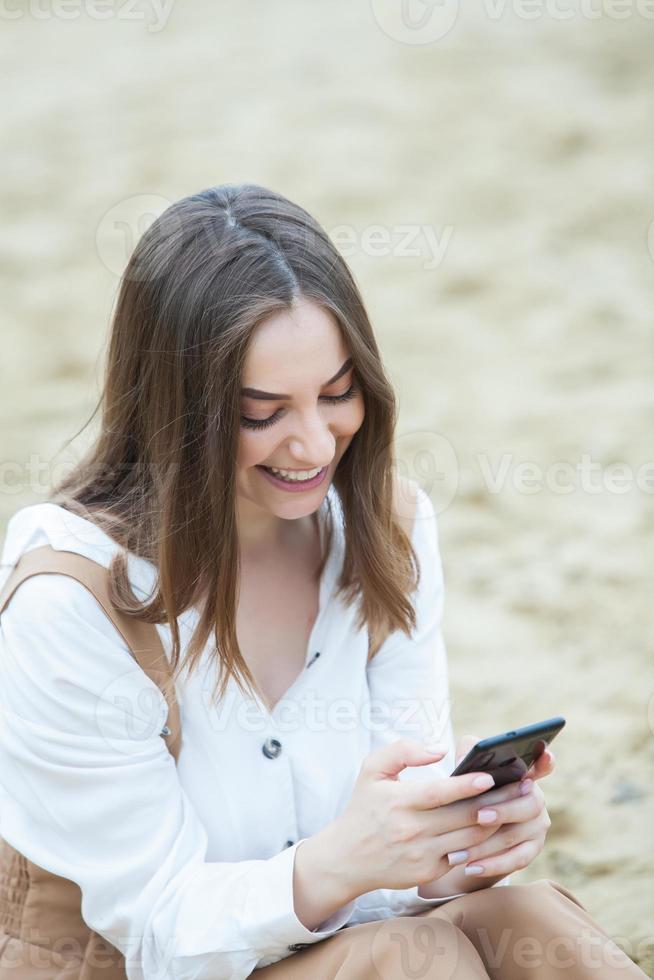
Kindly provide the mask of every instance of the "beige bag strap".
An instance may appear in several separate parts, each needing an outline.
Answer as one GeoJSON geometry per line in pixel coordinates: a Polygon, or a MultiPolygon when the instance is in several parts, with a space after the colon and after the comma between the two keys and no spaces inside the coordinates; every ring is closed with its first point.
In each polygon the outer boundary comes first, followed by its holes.
{"type": "Polygon", "coordinates": [[[168,716],[166,724],[162,732],[169,750],[177,763],[181,742],[181,720],[170,665],[155,625],[129,617],[115,609],[110,600],[108,584],[108,570],[101,564],[75,552],[54,549],[49,544],[26,551],[19,559],[0,591],[0,616],[7,606],[16,590],[27,578],[40,574],[61,574],[69,576],[81,583],[93,595],[124,640],[138,664],[151,680],[159,687],[168,705],[168,716]]]}

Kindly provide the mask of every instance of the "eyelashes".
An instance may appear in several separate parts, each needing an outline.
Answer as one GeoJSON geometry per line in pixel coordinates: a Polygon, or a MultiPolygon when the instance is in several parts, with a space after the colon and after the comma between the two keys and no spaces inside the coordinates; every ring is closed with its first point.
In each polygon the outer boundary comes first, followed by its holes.
{"type": "MultiPolygon", "coordinates": [[[[246,416],[241,416],[241,423],[243,427],[257,430],[266,428],[274,424],[277,420],[279,416],[279,410],[267,419],[252,419],[246,416]]],[[[321,396],[322,400],[330,404],[339,404],[347,401],[354,397],[356,393],[356,385],[354,382],[347,391],[341,395],[335,396],[321,396]]]]}

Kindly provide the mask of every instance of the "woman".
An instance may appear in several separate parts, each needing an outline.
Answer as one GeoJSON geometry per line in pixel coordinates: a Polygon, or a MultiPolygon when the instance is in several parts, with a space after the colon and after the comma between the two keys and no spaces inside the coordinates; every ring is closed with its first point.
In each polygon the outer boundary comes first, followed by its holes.
{"type": "Polygon", "coordinates": [[[509,873],[528,865],[542,849],[550,822],[537,781],[553,770],[553,755],[545,753],[527,781],[491,790],[488,777],[448,775],[475,737],[453,744],[445,650],[441,634],[443,587],[434,509],[419,486],[392,478],[395,402],[357,286],[326,234],[302,208],[258,185],[225,185],[185,198],[168,209],[145,233],[125,269],[112,326],[99,436],[86,456],[45,502],[18,510],[9,524],[2,562],[10,571],[24,552],[44,544],[85,555],[109,569],[115,607],[157,626],[175,676],[184,736],[177,768],[161,736],[166,703],[86,589],[64,575],[37,575],[23,583],[2,615],[0,782],[3,789],[1,835],[32,862],[80,885],[84,921],[123,953],[129,978],[271,978],[523,977],[526,969],[520,945],[528,937],[544,947],[525,975],[554,978],[561,967],[546,945],[560,939],[577,977],[643,976],[568,891],[553,881],[510,885],[509,873]]]}

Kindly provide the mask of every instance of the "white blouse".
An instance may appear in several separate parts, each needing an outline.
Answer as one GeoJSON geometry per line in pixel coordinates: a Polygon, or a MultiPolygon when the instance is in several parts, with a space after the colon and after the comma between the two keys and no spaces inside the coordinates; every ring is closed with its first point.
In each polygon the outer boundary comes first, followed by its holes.
{"type": "MultiPolygon", "coordinates": [[[[38,865],[81,886],[83,920],[125,955],[128,980],[236,980],[352,924],[413,913],[449,899],[422,899],[415,888],[373,890],[342,907],[312,931],[300,923],[293,906],[293,864],[297,847],[340,814],[350,798],[363,758],[380,745],[406,735],[419,741],[431,734],[451,747],[443,761],[403,770],[400,779],[448,776],[455,764],[446,654],[441,632],[444,591],[436,519],[431,499],[420,488],[412,536],[423,574],[415,599],[418,626],[410,640],[399,630],[388,637],[376,657],[367,665],[367,631],[355,629],[355,611],[333,595],[343,557],[344,533],[338,495],[333,483],[327,492],[336,518],[333,545],[320,584],[320,607],[307,648],[304,669],[271,712],[257,699],[245,698],[232,680],[218,707],[209,702],[217,674],[208,657],[191,677],[184,673],[176,686],[182,721],[182,746],[177,767],[160,734],[168,712],[163,695],[136,663],[120,635],[87,589],[69,576],[48,574],[30,578],[19,587],[0,619],[0,836],[38,865]]],[[[94,524],[50,502],[20,508],[9,521],[0,563],[0,588],[23,552],[45,544],[84,555],[107,566],[118,545],[94,524]]],[[[153,564],[130,553],[127,568],[136,595],[151,596],[157,575],[153,564]]],[[[193,608],[178,618],[183,651],[198,616],[193,608]]],[[[157,626],[168,656],[172,646],[169,626],[157,626]]],[[[326,498],[318,513],[324,542],[326,498]]]]}

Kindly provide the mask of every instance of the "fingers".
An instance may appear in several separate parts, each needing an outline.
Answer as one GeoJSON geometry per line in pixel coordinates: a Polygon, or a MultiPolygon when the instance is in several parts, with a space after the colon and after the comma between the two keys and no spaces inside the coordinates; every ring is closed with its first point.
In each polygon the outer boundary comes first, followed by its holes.
{"type": "Polygon", "coordinates": [[[536,858],[542,849],[544,843],[539,839],[531,839],[526,840],[504,852],[480,859],[466,865],[466,869],[474,868],[479,870],[474,872],[466,870],[466,872],[480,878],[487,877],[503,876],[525,868],[536,858]]]}
{"type": "Polygon", "coordinates": [[[544,807],[544,795],[539,787],[535,783],[530,792],[524,796],[519,796],[508,801],[497,804],[492,807],[484,806],[477,811],[477,822],[483,826],[490,826],[525,822],[539,815],[544,807]]]}
{"type": "MultiPolygon", "coordinates": [[[[492,782],[487,790],[474,786],[474,781],[485,774],[478,772],[457,776],[437,778],[433,781],[406,781],[402,783],[408,796],[407,805],[420,809],[430,809],[472,797],[479,797],[477,802],[482,806],[492,806],[497,803],[518,797],[521,793],[520,788],[528,779],[531,783],[531,788],[537,790],[536,796],[543,794],[540,788],[535,786],[535,781],[550,773],[554,768],[555,760],[551,751],[546,749],[520,780],[498,787],[492,782]]],[[[473,740],[474,736],[464,736],[461,742],[465,739],[473,740]]],[[[473,822],[477,819],[474,815],[473,822]]]]}
{"type": "Polygon", "coordinates": [[[550,774],[554,769],[556,762],[555,756],[551,749],[547,748],[543,752],[531,765],[526,775],[532,779],[540,779],[550,774]]]}
{"type": "Polygon", "coordinates": [[[430,751],[422,744],[416,740],[405,737],[398,739],[392,743],[382,746],[372,752],[365,758],[361,767],[361,771],[364,776],[394,779],[404,768],[430,764],[440,760],[447,754],[448,746],[440,742],[434,747],[435,751],[430,751]]]}
{"type": "Polygon", "coordinates": [[[466,866],[482,867],[480,874],[489,876],[506,874],[511,871],[526,867],[543,848],[551,822],[548,812],[545,807],[537,816],[520,824],[502,825],[494,834],[468,848],[466,852],[457,855],[447,854],[451,865],[465,862],[466,866]]]}
{"type": "Polygon", "coordinates": [[[523,781],[515,781],[492,789],[482,794],[474,800],[478,807],[485,806],[491,806],[496,803],[504,802],[506,800],[513,799],[522,795],[521,788],[523,785],[523,781]]]}
{"type": "MultiPolygon", "coordinates": [[[[474,804],[466,804],[465,815],[468,823],[475,823],[478,809],[483,806],[488,806],[521,796],[522,781],[515,781],[510,783],[484,791],[477,790],[474,796],[474,804]]],[[[430,809],[434,808],[433,798],[432,781],[405,781],[398,784],[407,795],[406,805],[419,809],[430,809]]],[[[468,774],[464,777],[435,777],[434,783],[440,783],[448,779],[470,779],[481,774],[468,774]]],[[[456,802],[448,805],[455,806],[456,802]]]]}
{"type": "Polygon", "coordinates": [[[478,796],[485,790],[491,789],[494,785],[494,781],[491,775],[481,772],[474,772],[468,774],[438,778],[427,781],[405,781],[401,783],[402,791],[405,795],[405,804],[416,809],[427,810],[437,808],[465,799],[478,796]],[[479,779],[479,785],[475,785],[479,779]]]}
{"type": "Polygon", "coordinates": [[[537,846],[535,853],[529,858],[530,862],[543,847],[551,820],[545,808],[539,815],[523,823],[503,825],[490,835],[482,840],[471,840],[465,849],[449,852],[447,856],[450,866],[463,865],[482,865],[486,875],[506,874],[508,865],[504,861],[505,854],[510,856],[514,862],[510,870],[515,870],[523,866],[519,862],[524,853],[520,846],[525,842],[534,841],[537,846]],[[495,864],[495,857],[502,858],[495,864]],[[497,867],[501,870],[491,870],[497,867]]]}
{"type": "MultiPolygon", "coordinates": [[[[434,825],[442,835],[450,834],[459,836],[446,842],[448,851],[452,848],[466,847],[486,839],[505,823],[514,826],[539,816],[544,808],[544,797],[540,788],[535,785],[527,796],[515,795],[509,800],[495,804],[492,808],[486,805],[480,806],[479,799],[474,802],[459,801],[439,810],[433,816],[434,825]],[[469,833],[474,830],[480,833],[469,833]]],[[[510,787],[501,788],[519,794],[520,784],[511,784],[510,787]]]]}
{"type": "MultiPolygon", "coordinates": [[[[501,788],[516,794],[502,803],[497,803],[492,807],[480,806],[477,799],[473,804],[461,801],[436,810],[431,814],[425,814],[431,822],[425,824],[426,831],[441,835],[454,834],[471,830],[476,827],[481,833],[469,834],[462,846],[478,843],[496,832],[497,828],[507,824],[512,825],[521,824],[538,817],[545,806],[545,798],[541,789],[535,784],[527,796],[520,796],[520,785],[512,783],[510,787],[501,788]]],[[[459,839],[451,846],[456,847],[459,839]]],[[[446,844],[450,850],[450,841],[446,844]]]]}
{"type": "MultiPolygon", "coordinates": [[[[526,840],[531,839],[543,834],[545,825],[543,817],[540,813],[535,817],[522,823],[508,824],[503,824],[491,835],[487,837],[482,841],[468,848],[468,854],[467,863],[472,863],[490,856],[501,853],[518,845],[526,840]]],[[[450,864],[463,863],[456,860],[450,860],[450,864]]]]}
{"type": "Polygon", "coordinates": [[[457,765],[477,743],[482,738],[479,736],[468,734],[462,736],[457,742],[455,753],[455,765],[457,765]]]}
{"type": "Polygon", "coordinates": [[[458,860],[451,861],[451,865],[470,860],[469,856],[476,848],[480,846],[488,839],[495,836],[497,831],[492,828],[486,828],[479,825],[469,825],[464,827],[454,828],[448,831],[438,834],[438,846],[444,856],[450,857],[458,855],[458,860]]]}

